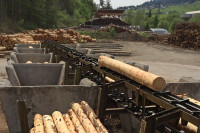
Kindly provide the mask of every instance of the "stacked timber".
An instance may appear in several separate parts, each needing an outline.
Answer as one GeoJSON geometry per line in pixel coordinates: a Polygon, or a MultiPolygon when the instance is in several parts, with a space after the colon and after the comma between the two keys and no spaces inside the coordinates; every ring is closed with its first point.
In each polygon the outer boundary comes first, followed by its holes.
{"type": "Polygon", "coordinates": [[[184,48],[188,48],[194,50],[199,50],[200,48],[200,23],[181,23],[177,25],[176,26],[176,27],[174,31],[171,35],[168,40],[169,44],[177,46],[184,48]]]}
{"type": "Polygon", "coordinates": [[[82,100],[81,104],[77,103],[73,103],[72,105],[72,109],[68,110],[68,113],[62,114],[61,112],[57,111],[53,112],[52,115],[53,116],[48,115],[44,115],[36,114],[34,118],[34,129],[33,127],[30,131],[30,133],[58,133],[56,132],[63,133],[108,133],[107,129],[105,128],[96,115],[92,109],[88,104],[87,102],[83,101],[82,100]]]}
{"type": "Polygon", "coordinates": [[[123,22],[120,18],[112,17],[100,17],[102,18],[98,18],[85,22],[85,25],[98,25],[102,26],[103,25],[107,25],[111,24],[123,26],[128,26],[129,24],[124,21],[123,22]]]}
{"type": "Polygon", "coordinates": [[[80,35],[80,34],[71,29],[67,30],[61,29],[45,29],[47,30],[39,29],[35,29],[37,30],[23,31],[22,33],[12,34],[8,34],[0,35],[0,44],[8,49],[13,49],[14,45],[18,43],[23,44],[38,44],[42,41],[47,40],[53,41],[59,43],[70,43],[74,44],[78,43],[93,42],[97,40],[95,39],[94,39],[89,36],[84,35],[80,35]]]}
{"type": "Polygon", "coordinates": [[[109,25],[104,27],[102,27],[98,30],[101,31],[106,32],[110,32],[113,28],[116,33],[126,32],[131,33],[131,31],[126,28],[116,25],[112,24],[109,25]]]}

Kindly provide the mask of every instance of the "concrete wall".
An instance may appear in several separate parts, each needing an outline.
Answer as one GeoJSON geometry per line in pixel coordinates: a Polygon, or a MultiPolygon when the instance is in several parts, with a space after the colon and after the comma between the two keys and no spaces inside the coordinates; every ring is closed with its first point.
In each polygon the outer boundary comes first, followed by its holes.
{"type": "Polygon", "coordinates": [[[65,68],[64,64],[55,64],[51,63],[53,64],[14,64],[6,66],[6,70],[8,75],[8,78],[11,84],[11,85],[16,86],[14,85],[18,86],[20,84],[21,86],[25,86],[44,85],[60,85],[63,83],[64,79],[65,68]],[[15,81],[19,81],[19,83],[17,82],[15,81]]]}
{"type": "Polygon", "coordinates": [[[21,53],[44,53],[43,49],[41,48],[20,48],[16,49],[15,47],[14,52],[21,53]]]}
{"type": "Polygon", "coordinates": [[[51,63],[52,59],[52,54],[48,54],[32,53],[11,53],[11,60],[12,60],[16,63],[26,63],[27,61],[31,61],[33,63],[42,63],[46,62],[51,63]]]}
{"type": "Polygon", "coordinates": [[[165,89],[165,90],[173,92],[180,94],[187,94],[188,96],[197,100],[200,101],[200,83],[167,83],[167,85],[165,89]]]}
{"type": "Polygon", "coordinates": [[[79,103],[83,100],[87,101],[90,105],[92,108],[96,109],[98,93],[98,88],[93,86],[94,87],[74,86],[47,86],[43,87],[7,87],[1,88],[0,86],[0,98],[8,125],[10,133],[20,133],[20,124],[18,115],[17,100],[26,100],[27,107],[31,107],[32,109],[28,116],[29,124],[30,129],[33,125],[33,119],[35,114],[37,113],[44,114],[42,115],[47,114],[51,115],[53,111],[57,110],[63,112],[61,113],[66,113],[71,107],[71,103],[75,102],[79,102],[79,103]]]}
{"type": "Polygon", "coordinates": [[[29,48],[29,46],[32,46],[34,48],[40,48],[40,44],[15,44],[15,47],[22,48],[29,48]]]}

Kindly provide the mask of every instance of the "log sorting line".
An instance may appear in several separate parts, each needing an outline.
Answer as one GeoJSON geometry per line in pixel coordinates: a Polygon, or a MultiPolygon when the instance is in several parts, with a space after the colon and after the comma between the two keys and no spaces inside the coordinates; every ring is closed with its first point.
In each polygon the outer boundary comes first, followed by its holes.
{"type": "Polygon", "coordinates": [[[34,118],[34,126],[30,131],[30,133],[108,133],[107,129],[105,128],[98,118],[95,113],[92,109],[88,104],[87,102],[83,101],[82,100],[81,104],[77,103],[73,103],[72,105],[72,109],[70,109],[69,108],[68,113],[64,114],[58,111],[53,112],[52,115],[53,116],[48,115],[44,115],[36,114],[34,118]]]}
{"type": "MultiPolygon", "coordinates": [[[[166,110],[177,108],[181,109],[181,113],[185,120],[190,122],[195,125],[198,126],[200,107],[200,106],[197,105],[193,103],[188,100],[184,100],[174,95],[170,92],[164,92],[166,91],[159,92],[159,88],[158,90],[153,90],[151,86],[147,86],[129,77],[125,74],[124,73],[120,73],[114,69],[106,68],[105,69],[106,65],[101,67],[99,66],[102,66],[98,64],[98,60],[87,56],[77,51],[55,43],[50,41],[45,41],[41,43],[44,47],[48,47],[52,49],[52,50],[56,50],[60,49],[63,53],[64,52],[60,58],[62,59],[60,60],[67,61],[70,57],[71,59],[73,58],[77,60],[78,64],[82,64],[81,66],[77,65],[76,67],[91,66],[92,70],[91,69],[91,73],[87,72],[84,74],[82,72],[82,75],[87,75],[85,74],[89,75],[88,78],[97,83],[100,87],[104,87],[104,84],[102,84],[102,77],[97,77],[92,74],[96,73],[94,72],[105,75],[110,78],[114,80],[113,85],[115,84],[122,83],[126,85],[127,87],[133,91],[135,88],[139,88],[137,90],[140,96],[146,95],[144,98],[157,106],[159,106],[166,110]]],[[[114,101],[119,105],[125,109],[127,111],[132,114],[137,118],[141,120],[144,117],[155,116],[151,113],[154,111],[144,112],[146,113],[142,114],[143,111],[142,107],[137,105],[135,100],[127,98],[116,89],[114,91],[108,92],[108,97],[114,101]],[[126,104],[123,103],[126,102],[126,104]]]]}

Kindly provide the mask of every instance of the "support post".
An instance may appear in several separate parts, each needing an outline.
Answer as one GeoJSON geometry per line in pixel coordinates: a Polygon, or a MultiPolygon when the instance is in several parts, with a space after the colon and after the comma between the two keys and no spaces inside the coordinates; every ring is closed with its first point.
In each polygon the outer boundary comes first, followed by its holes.
{"type": "Polygon", "coordinates": [[[25,101],[17,101],[18,106],[18,110],[20,122],[21,129],[21,133],[29,133],[29,129],[28,120],[27,116],[31,109],[30,108],[26,108],[25,101]]]}
{"type": "Polygon", "coordinates": [[[64,85],[68,85],[69,83],[69,61],[67,61],[69,60],[65,61],[65,72],[64,85]]]}

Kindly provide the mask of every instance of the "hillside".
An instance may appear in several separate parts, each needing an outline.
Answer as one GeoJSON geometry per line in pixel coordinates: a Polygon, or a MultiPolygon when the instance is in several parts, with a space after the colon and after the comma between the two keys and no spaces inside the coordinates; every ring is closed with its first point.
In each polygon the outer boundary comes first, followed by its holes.
{"type": "MultiPolygon", "coordinates": [[[[139,25],[144,26],[144,27],[146,30],[150,28],[164,28],[171,32],[173,31],[176,24],[184,21],[180,16],[186,12],[191,11],[199,10],[200,5],[200,1],[197,1],[191,4],[187,3],[185,3],[177,5],[170,5],[164,8],[160,8],[148,9],[147,8],[133,9],[126,10],[123,16],[123,20],[127,22],[132,25],[139,25]]],[[[191,22],[200,22],[200,14],[196,15],[195,15],[188,21],[191,22]]]]}
{"type": "Polygon", "coordinates": [[[150,1],[149,1],[137,6],[127,6],[117,8],[119,9],[137,9],[135,10],[140,9],[153,9],[158,8],[162,9],[168,7],[168,6],[172,6],[173,4],[173,6],[177,5],[188,4],[196,3],[194,2],[200,1],[200,0],[152,0],[150,1]]]}

